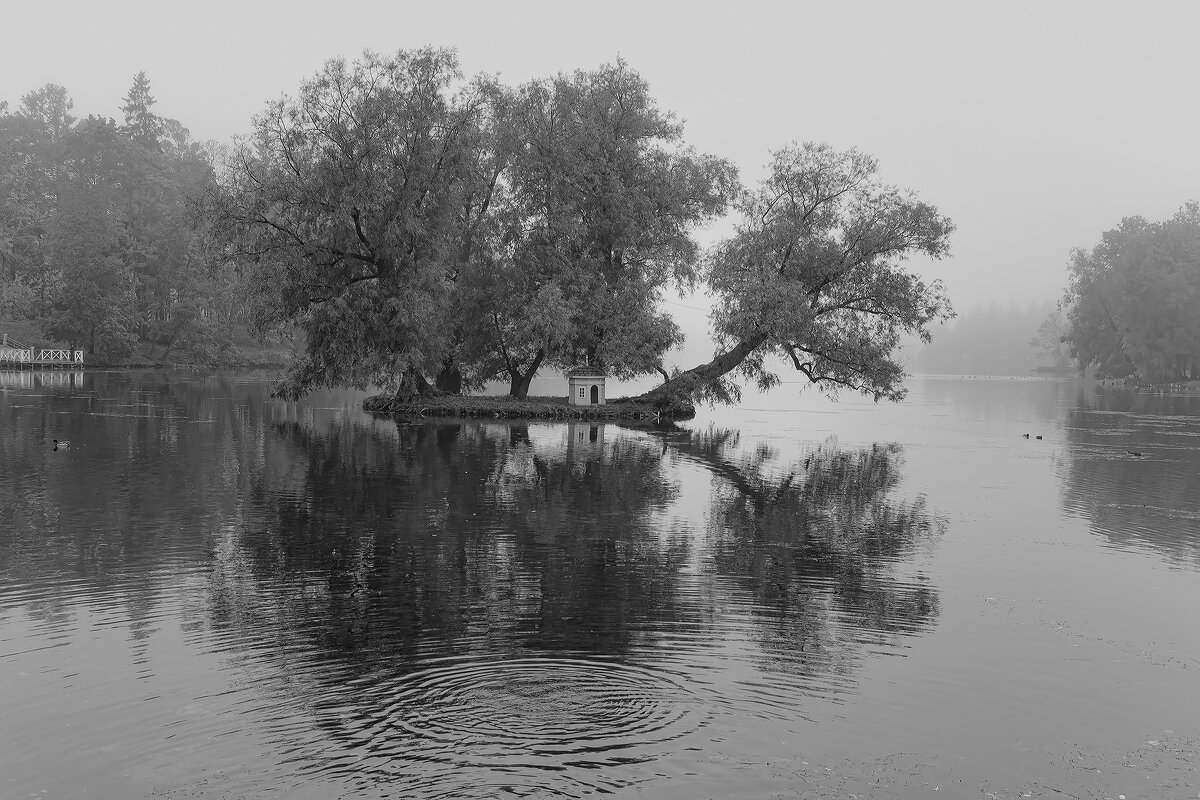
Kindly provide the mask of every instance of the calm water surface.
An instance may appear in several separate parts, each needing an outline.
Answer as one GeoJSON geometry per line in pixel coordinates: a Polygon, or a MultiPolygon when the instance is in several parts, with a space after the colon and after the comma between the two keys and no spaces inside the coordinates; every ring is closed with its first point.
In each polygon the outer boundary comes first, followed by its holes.
{"type": "Polygon", "coordinates": [[[394,798],[652,796],[656,798],[1200,797],[1200,398],[1110,392],[1050,381],[914,379],[905,404],[837,403],[783,389],[663,432],[604,425],[456,421],[400,422],[363,415],[358,394],[323,394],[293,405],[269,399],[269,375],[0,373],[0,798],[394,798]],[[71,440],[70,450],[52,452],[52,438],[71,440]]]}

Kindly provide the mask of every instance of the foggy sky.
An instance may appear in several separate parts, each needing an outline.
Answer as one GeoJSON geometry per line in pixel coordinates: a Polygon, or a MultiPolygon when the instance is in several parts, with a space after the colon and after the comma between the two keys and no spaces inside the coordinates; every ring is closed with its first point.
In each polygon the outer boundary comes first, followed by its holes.
{"type": "MultiPolygon", "coordinates": [[[[879,158],[883,180],[912,188],[951,217],[957,225],[950,259],[920,269],[944,280],[959,311],[990,302],[1045,300],[1060,294],[1070,248],[1093,245],[1125,215],[1165,218],[1200,193],[1200,46],[1200,2],[1025,2],[670,2],[355,2],[103,2],[43,3],[7,0],[0,11],[0,98],[16,108],[22,94],[50,81],[68,87],[80,117],[93,113],[120,118],[120,103],[139,69],[148,72],[159,114],[181,120],[198,140],[224,140],[249,130],[250,118],[269,100],[293,92],[329,58],[431,45],[457,47],[465,73],[492,72],[511,84],[624,58],[649,81],[653,97],[686,121],[685,137],[699,149],[733,159],[748,184],[761,176],[771,150],[796,139],[859,148],[879,158]]],[[[690,335],[703,325],[704,312],[676,304],[671,307],[690,335]]]]}

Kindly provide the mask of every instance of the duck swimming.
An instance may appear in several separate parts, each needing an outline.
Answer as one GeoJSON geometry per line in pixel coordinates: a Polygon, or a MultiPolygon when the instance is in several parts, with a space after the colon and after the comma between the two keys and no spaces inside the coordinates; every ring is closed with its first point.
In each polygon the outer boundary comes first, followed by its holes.
{"type": "Polygon", "coordinates": [[[54,445],[53,450],[57,450],[68,449],[70,446],[70,442],[66,440],[59,440],[55,439],[52,440],[54,445]]]}

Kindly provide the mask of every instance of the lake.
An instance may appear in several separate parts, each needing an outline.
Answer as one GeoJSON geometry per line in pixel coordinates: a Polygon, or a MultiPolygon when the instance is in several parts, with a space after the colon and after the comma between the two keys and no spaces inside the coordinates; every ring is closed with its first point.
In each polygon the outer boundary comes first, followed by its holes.
{"type": "Polygon", "coordinates": [[[362,393],[321,393],[295,404],[271,399],[269,374],[0,372],[0,798],[464,798],[469,797],[840,798],[1198,798],[1200,781],[1200,397],[1134,393],[1053,380],[913,378],[904,404],[878,404],[846,396],[835,404],[792,383],[664,431],[601,425],[372,418],[359,409],[362,393]]]}

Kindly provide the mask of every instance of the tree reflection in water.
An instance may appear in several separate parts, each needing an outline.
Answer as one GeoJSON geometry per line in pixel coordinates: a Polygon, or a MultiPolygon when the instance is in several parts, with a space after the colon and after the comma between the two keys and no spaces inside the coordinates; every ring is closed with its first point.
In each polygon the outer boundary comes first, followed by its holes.
{"type": "Polygon", "coordinates": [[[770,469],[776,454],[764,444],[740,456],[736,431],[713,429],[672,441],[672,448],[706,465],[717,478],[708,523],[710,556],[718,574],[735,579],[753,598],[748,607],[759,622],[760,644],[771,668],[804,673],[844,671],[858,644],[894,639],[896,634],[914,632],[937,616],[937,591],[920,576],[907,580],[898,577],[900,563],[911,557],[920,542],[941,529],[942,523],[928,513],[923,496],[906,502],[891,497],[901,478],[902,451],[898,444],[878,445],[859,449],[840,449],[833,441],[818,445],[794,463],[770,469]]]}
{"type": "MultiPolygon", "coordinates": [[[[477,423],[399,425],[395,439],[352,424],[320,433],[298,422],[282,422],[274,429],[304,465],[300,473],[263,471],[252,492],[267,524],[241,538],[256,582],[289,595],[279,606],[316,650],[336,653],[367,670],[375,655],[417,663],[422,657],[555,651],[629,657],[635,650],[698,631],[719,638],[714,586],[739,585],[739,599],[760,623],[761,645],[780,669],[818,671],[844,665],[850,645],[915,631],[937,615],[937,592],[921,579],[900,580],[897,567],[936,526],[922,500],[892,500],[900,475],[901,451],[895,444],[847,451],[827,442],[785,469],[769,469],[775,458],[766,448],[741,456],[735,432],[639,432],[603,425],[532,426],[477,423]],[[702,466],[712,482],[711,508],[684,508],[679,504],[680,459],[702,466]]],[[[213,608],[214,621],[230,617],[218,601],[213,608]]],[[[692,636],[686,646],[701,646],[706,638],[692,636]]]]}
{"type": "Polygon", "coordinates": [[[291,421],[276,428],[307,463],[302,487],[279,492],[266,476],[256,487],[257,501],[275,512],[265,531],[244,538],[258,577],[327,573],[324,612],[306,607],[300,617],[308,628],[319,623],[321,644],[343,651],[433,652],[443,655],[522,648],[621,653],[630,646],[638,626],[687,614],[669,585],[688,549],[684,541],[662,543],[649,535],[648,518],[671,502],[675,488],[664,478],[659,454],[633,438],[588,445],[584,452],[567,441],[542,453],[531,445],[526,428],[471,423],[399,427],[397,442],[352,425],[323,436],[291,421]]]}
{"type": "MultiPolygon", "coordinates": [[[[803,715],[806,689],[836,698],[868,646],[884,641],[884,650],[936,619],[937,591],[910,574],[913,553],[935,525],[920,500],[899,501],[900,448],[843,449],[827,442],[786,466],[766,447],[745,453],[733,432],[639,431],[612,426],[455,422],[408,424],[366,419],[348,406],[288,405],[269,401],[264,382],[114,374],[89,377],[91,390],[0,405],[7,434],[0,462],[25,466],[0,472],[0,575],[9,583],[0,609],[17,609],[59,640],[84,637],[94,618],[126,620],[130,656],[161,671],[169,706],[195,683],[235,683],[222,725],[267,733],[273,753],[303,775],[398,780],[439,791],[458,782],[477,795],[481,776],[462,767],[520,767],[529,785],[544,787],[549,774],[584,783],[598,778],[591,768],[564,769],[566,747],[605,748],[607,763],[654,759],[665,741],[700,734],[707,714],[727,714],[722,730],[750,731],[764,719],[760,699],[774,690],[789,721],[803,715]],[[186,648],[152,649],[153,631],[181,632],[186,648]],[[44,444],[54,434],[78,446],[52,459],[44,444]],[[506,737],[537,731],[564,732],[508,748],[506,737]],[[504,736],[488,739],[481,718],[504,736]]],[[[132,712],[121,735],[135,750],[156,737],[132,712]]],[[[244,755],[231,744],[223,756],[235,762],[244,755]]]]}
{"type": "Polygon", "coordinates": [[[249,389],[234,378],[214,377],[198,381],[190,375],[88,372],[84,385],[35,385],[33,394],[0,395],[0,553],[0,586],[28,599],[26,612],[52,630],[68,631],[82,607],[98,612],[119,605],[132,620],[134,640],[145,638],[148,621],[163,611],[159,606],[188,576],[207,569],[216,522],[238,517],[244,486],[241,477],[260,466],[255,442],[261,439],[266,386],[249,389]],[[70,451],[52,451],[51,437],[73,441],[70,451]]]}
{"type": "Polygon", "coordinates": [[[1074,407],[1068,413],[1065,428],[1069,456],[1062,485],[1063,509],[1090,519],[1093,530],[1114,548],[1150,550],[1168,561],[1192,565],[1200,564],[1200,449],[1196,445],[1200,432],[1200,396],[1110,389],[1100,392],[1080,388],[1074,407]]]}

